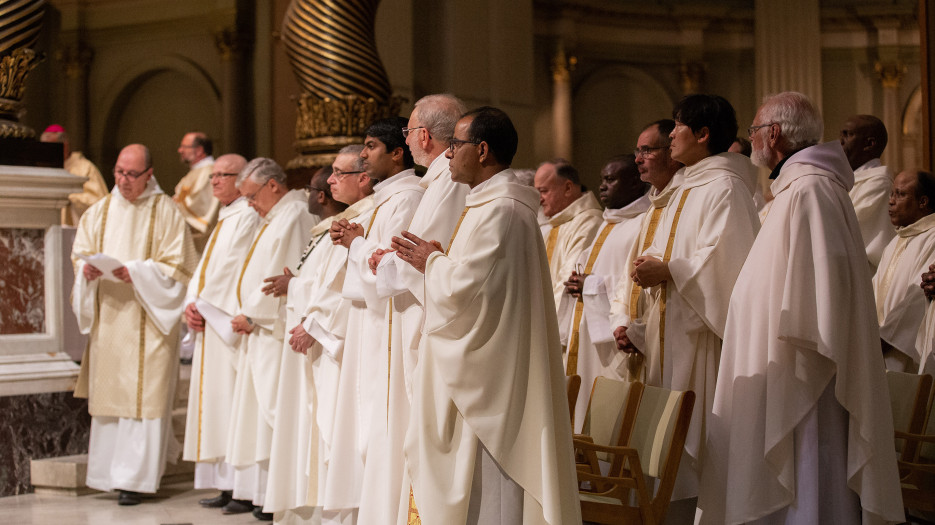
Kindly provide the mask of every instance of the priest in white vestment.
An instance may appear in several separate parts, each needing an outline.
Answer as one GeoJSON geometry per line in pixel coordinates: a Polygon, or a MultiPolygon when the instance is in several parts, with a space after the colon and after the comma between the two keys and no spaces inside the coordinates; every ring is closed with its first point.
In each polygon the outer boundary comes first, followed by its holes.
{"type": "MultiPolygon", "coordinates": [[[[359,518],[361,523],[395,523],[403,477],[403,446],[409,419],[411,391],[411,376],[416,363],[424,316],[424,276],[410,265],[399,260],[392,250],[377,250],[371,258],[371,268],[375,269],[377,294],[382,298],[391,299],[385,334],[390,340],[382,339],[378,346],[389,349],[389,384],[386,391],[381,391],[389,413],[386,427],[379,432],[371,432],[367,456],[380,455],[381,468],[368,468],[363,481],[363,494],[359,518]]],[[[445,155],[456,123],[465,110],[461,101],[451,95],[430,95],[417,101],[405,131],[406,139],[416,164],[429,167],[420,183],[425,192],[409,224],[403,228],[421,237],[439,242],[446,248],[459,218],[469,188],[452,180],[445,155]]]]}
{"type": "Polygon", "coordinates": [[[537,170],[534,179],[534,185],[540,195],[541,210],[548,219],[548,227],[541,230],[545,238],[547,255],[553,287],[554,302],[558,306],[565,291],[564,282],[574,269],[581,254],[590,246],[602,222],[602,208],[592,193],[586,190],[580,182],[578,171],[571,165],[562,159],[555,159],[541,164],[537,170]]]}
{"type": "Polygon", "coordinates": [[[146,146],[135,144],[122,148],[114,168],[116,187],[112,194],[92,206],[81,218],[72,253],[76,274],[72,300],[80,331],[90,336],[74,395],[88,398],[92,420],[88,459],[87,486],[102,491],[120,490],[120,505],[140,504],[140,492],[156,493],[167,459],[174,461],[179,449],[172,432],[171,413],[179,367],[178,348],[179,321],[184,307],[185,288],[198,261],[185,221],[154,179],[151,157],[146,146]]]}
{"type": "Polygon", "coordinates": [[[671,156],[686,165],[681,171],[682,183],[672,196],[662,214],[652,244],[634,260],[634,280],[643,288],[646,304],[643,313],[644,332],[640,334],[628,328],[627,337],[645,356],[646,384],[680,391],[693,390],[697,396],[672,500],[686,500],[670,509],[673,516],[693,512],[694,503],[688,499],[697,496],[700,464],[703,460],[706,418],[711,408],[730,294],[739,271],[760,226],[752,198],[757,173],[747,157],[727,151],[738,131],[734,110],[723,97],[708,95],[691,95],[682,99],[672,112],[676,123],[671,135],[671,156]]]}
{"type": "Polygon", "coordinates": [[[265,488],[276,407],[276,392],[285,331],[285,299],[263,294],[264,281],[273,271],[288,267],[293,274],[300,256],[307,244],[311,229],[319,220],[318,216],[309,214],[304,190],[288,190],[284,171],[271,159],[259,158],[251,161],[238,176],[240,191],[263,219],[238,276],[236,291],[239,307],[231,325],[235,332],[243,334],[238,355],[238,371],[233,397],[233,405],[228,433],[227,461],[236,468],[233,495],[236,500],[250,500],[261,507],[265,500],[265,488]]]}
{"type": "Polygon", "coordinates": [[[425,274],[426,322],[413,384],[412,413],[405,447],[406,467],[412,490],[404,492],[397,524],[412,523],[417,513],[425,524],[572,524],[581,522],[560,345],[547,262],[536,219],[536,193],[517,182],[508,167],[516,150],[518,139],[509,117],[497,108],[483,107],[469,112],[458,121],[448,154],[453,180],[472,187],[446,254],[438,242],[430,242],[406,232],[392,242],[400,258],[425,274]]]}
{"type": "Polygon", "coordinates": [[[210,177],[214,160],[212,153],[213,147],[211,139],[203,132],[191,132],[184,135],[177,150],[181,161],[189,166],[189,170],[176,185],[174,199],[191,230],[196,249],[201,253],[204,249],[212,230],[218,220],[219,200],[213,196],[210,184],[210,177]]]}
{"type": "Polygon", "coordinates": [[[578,267],[569,277],[565,285],[567,293],[563,294],[558,309],[558,316],[561,340],[566,347],[565,358],[566,375],[579,375],[582,381],[574,413],[574,429],[580,433],[586,412],[592,386],[596,377],[607,377],[618,380],[627,380],[626,354],[618,350],[614,340],[613,326],[610,322],[610,304],[618,280],[629,280],[627,257],[640,232],[641,218],[650,207],[650,201],[646,194],[648,184],[642,181],[634,156],[630,154],[610,158],[601,170],[600,201],[605,206],[603,222],[593,243],[579,258],[578,267]]]}
{"type": "Polygon", "coordinates": [[[391,387],[391,369],[401,366],[401,356],[393,356],[389,344],[389,308],[391,300],[378,294],[376,278],[370,266],[370,258],[378,249],[389,249],[391,238],[409,226],[425,190],[413,169],[414,160],[401,130],[409,123],[404,117],[394,117],[377,121],[368,128],[361,156],[368,176],[378,182],[374,187],[374,210],[367,218],[360,217],[358,223],[345,220],[332,222],[331,235],[334,242],[348,248],[347,267],[341,294],[351,302],[342,359],[334,431],[341,434],[334,437],[325,489],[325,510],[352,509],[359,508],[363,515],[366,501],[375,501],[374,505],[388,497],[398,498],[398,491],[387,497],[391,487],[367,481],[373,477],[383,480],[398,459],[387,454],[385,442],[397,421],[391,422],[389,396],[404,390],[391,387]]]}
{"type": "MultiPolygon", "coordinates": [[[[626,257],[625,273],[628,277],[633,271],[633,260],[652,244],[663,211],[670,198],[681,184],[682,176],[680,169],[684,166],[670,156],[670,135],[676,123],[670,119],[662,119],[649,125],[639,134],[635,156],[641,179],[652,186],[647,196],[652,206],[641,218],[639,234],[626,257]]],[[[641,289],[632,279],[617,279],[610,309],[611,325],[615,327],[613,334],[618,350],[624,354],[619,358],[626,369],[624,379],[645,382],[644,356],[630,341],[626,334],[630,324],[643,324],[643,310],[640,303],[641,289]]],[[[633,328],[638,332],[645,330],[643,325],[633,328]]]]}
{"type": "Polygon", "coordinates": [[[896,230],[897,235],[884,250],[880,265],[873,279],[876,308],[884,350],[884,359],[887,369],[904,372],[917,372],[921,360],[922,348],[916,346],[916,340],[925,315],[926,301],[919,283],[920,276],[935,257],[935,180],[929,172],[914,170],[906,170],[897,175],[894,181],[894,188],[889,200],[889,215],[896,230]]]}
{"type": "Polygon", "coordinates": [[[71,151],[67,134],[62,126],[54,124],[46,128],[40,137],[40,142],[55,142],[63,144],[64,169],[71,174],[86,178],[81,192],[73,193],[68,195],[69,203],[62,209],[61,224],[69,226],[77,226],[81,216],[90,206],[109,194],[107,185],[97,167],[79,151],[71,151]]]}
{"type": "Polygon", "coordinates": [[[195,462],[194,488],[198,489],[213,488],[221,491],[221,495],[199,502],[205,507],[223,507],[231,500],[233,487],[233,468],[225,460],[228,428],[235,381],[240,335],[233,332],[230,323],[237,310],[236,288],[238,273],[230,268],[241,268],[253,240],[260,217],[247,203],[237,188],[237,176],[247,162],[241,155],[230,154],[219,157],[214,165],[211,180],[214,195],[222,205],[218,222],[188,288],[186,299],[185,320],[194,339],[194,352],[191,372],[183,460],[195,462]]]}
{"type": "Polygon", "coordinates": [[[750,131],[756,164],[772,168],[774,203],[741,271],[731,297],[713,413],[709,423],[698,516],[700,523],[879,523],[904,521],[894,446],[892,416],[880,349],[868,266],[857,219],[847,194],[854,176],[839,142],[815,145],[822,136],[822,117],[803,94],[788,91],[768,98],[757,113],[750,131]]]}
{"type": "Polygon", "coordinates": [[[855,209],[863,241],[872,272],[876,270],[881,258],[883,250],[895,235],[895,229],[891,223],[888,213],[888,202],[893,183],[893,175],[889,168],[882,165],[880,158],[887,144],[887,131],[883,123],[877,118],[871,115],[855,115],[845,120],[840,135],[840,141],[854,175],[854,184],[849,194],[855,209]]]}

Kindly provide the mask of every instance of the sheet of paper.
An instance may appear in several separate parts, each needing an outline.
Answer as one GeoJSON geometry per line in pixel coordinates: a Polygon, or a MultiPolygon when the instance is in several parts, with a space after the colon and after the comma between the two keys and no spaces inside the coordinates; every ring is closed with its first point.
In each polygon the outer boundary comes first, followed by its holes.
{"type": "Polygon", "coordinates": [[[114,276],[112,272],[116,269],[123,267],[124,263],[108,255],[100,253],[89,255],[78,254],[78,257],[87,263],[95,267],[103,273],[100,278],[116,282],[124,282],[114,276]]]}
{"type": "Polygon", "coordinates": [[[237,342],[240,334],[234,332],[231,323],[233,317],[200,298],[196,300],[196,307],[205,320],[227,345],[233,347],[237,342]]]}

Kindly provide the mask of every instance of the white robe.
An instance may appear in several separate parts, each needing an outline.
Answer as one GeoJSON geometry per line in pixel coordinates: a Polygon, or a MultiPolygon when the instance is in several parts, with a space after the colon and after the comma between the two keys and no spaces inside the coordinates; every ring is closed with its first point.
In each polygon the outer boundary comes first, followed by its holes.
{"type": "Polygon", "coordinates": [[[572,524],[581,521],[575,478],[571,434],[557,325],[545,252],[535,217],[537,195],[533,189],[515,183],[510,169],[477,186],[466,198],[467,210],[447,255],[437,252],[430,255],[426,267],[426,317],[423,341],[414,380],[412,415],[405,445],[407,472],[411,479],[415,502],[424,524],[464,524],[468,516],[479,446],[503,469],[501,474],[524,489],[522,517],[524,523],[572,524]]]}
{"type": "Polygon", "coordinates": [[[740,269],[760,226],[751,193],[755,183],[755,171],[747,158],[737,153],[721,153],[682,169],[683,182],[669,200],[661,218],[652,245],[643,253],[662,260],[669,241],[674,219],[685,193],[689,191],[676,227],[669,264],[672,280],[643,291],[645,338],[636,330],[628,329],[628,336],[645,357],[647,371],[646,384],[677,390],[693,390],[697,395],[673,501],[697,495],[698,476],[703,453],[706,418],[711,408],[730,294],[740,269]],[[660,325],[664,318],[664,343],[659,351],[660,325]],[[660,296],[663,291],[667,294],[663,319],[660,296]]]}
{"type": "MultiPolygon", "coordinates": [[[[868,267],[856,217],[846,193],[853,177],[839,142],[831,142],[801,150],[786,161],[771,188],[776,199],[738,279],[730,304],[713,413],[708,426],[707,451],[699,503],[702,523],[745,523],[783,510],[797,515],[839,505],[836,515],[841,519],[850,510],[839,502],[848,493],[842,482],[804,489],[820,466],[806,456],[823,443],[833,442],[837,436],[812,432],[809,444],[800,441],[809,434],[804,425],[828,423],[819,400],[832,382],[836,410],[850,418],[842,428],[846,445],[846,486],[860,495],[865,522],[902,521],[903,515],[893,440],[892,418],[879,345],[868,267]]],[[[822,451],[822,456],[842,455],[839,445],[822,451]]]]}
{"type": "MultiPolygon", "coordinates": [[[[388,428],[387,394],[388,390],[387,322],[388,300],[381,298],[376,290],[376,277],[369,268],[368,259],[376,249],[389,249],[391,238],[408,227],[425,190],[412,170],[405,170],[374,186],[374,209],[370,215],[360,217],[366,236],[355,239],[349,249],[342,293],[349,304],[347,327],[343,351],[339,357],[341,364],[330,457],[323,504],[326,510],[353,509],[361,506],[363,481],[367,469],[384,469],[394,458],[368,453],[371,432],[385,432],[388,428]]],[[[400,356],[390,356],[394,361],[393,366],[401,366],[400,356]]],[[[399,493],[393,493],[394,503],[399,493]]]]}
{"type": "Polygon", "coordinates": [[[911,372],[918,369],[923,349],[916,346],[916,339],[925,315],[926,299],[920,286],[921,276],[935,260],[935,214],[930,214],[910,225],[896,229],[897,235],[884,250],[880,265],[872,279],[881,338],[905,357],[893,356],[892,363],[902,365],[911,362],[916,365],[897,370],[911,372]]]}
{"type": "Polygon", "coordinates": [[[619,380],[626,380],[626,354],[617,350],[613,334],[614,326],[610,321],[610,301],[619,280],[630,280],[626,271],[630,263],[628,257],[634,244],[639,236],[642,217],[651,205],[649,198],[644,196],[619,209],[606,209],[603,214],[604,220],[593,243],[579,258],[578,264],[586,270],[596,243],[605,228],[611,228],[603,243],[583,284],[581,311],[578,324],[574,326],[575,314],[578,301],[568,294],[563,294],[558,309],[559,326],[562,343],[568,348],[569,342],[577,332],[577,369],[573,371],[568,369],[569,349],[565,352],[566,373],[577,373],[582,380],[575,411],[575,430],[580,433],[594,380],[598,377],[607,377],[619,380]]]}
{"type": "Polygon", "coordinates": [[[893,186],[893,176],[888,167],[882,165],[879,159],[873,159],[854,170],[854,186],[848,193],[854,206],[867,256],[871,266],[871,272],[875,271],[880,262],[883,250],[895,234],[895,230],[889,218],[888,211],[889,196],[893,186]]]}
{"type": "Polygon", "coordinates": [[[591,192],[586,192],[557,214],[549,218],[550,227],[547,232],[542,229],[547,248],[549,267],[555,305],[559,304],[564,293],[564,283],[571,274],[580,256],[591,244],[602,222],[602,207],[591,192]],[[548,253],[549,239],[554,237],[553,249],[548,253]]]}

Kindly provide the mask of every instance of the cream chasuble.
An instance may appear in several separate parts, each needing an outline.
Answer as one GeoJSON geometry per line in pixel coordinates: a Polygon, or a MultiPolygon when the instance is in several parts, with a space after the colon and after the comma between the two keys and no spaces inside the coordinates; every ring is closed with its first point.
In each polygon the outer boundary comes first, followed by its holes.
{"type": "Polygon", "coordinates": [[[564,283],[571,274],[580,256],[592,243],[602,222],[602,206],[590,191],[585,193],[560,212],[549,218],[550,230],[545,237],[548,262],[552,283],[554,302],[558,305],[564,292],[564,283]]]}
{"type": "Polygon", "coordinates": [[[307,245],[311,227],[319,222],[319,217],[308,213],[306,194],[301,190],[292,190],[282,197],[266,215],[254,240],[238,279],[237,294],[240,305],[239,313],[251,318],[255,325],[252,332],[241,339],[227,449],[227,462],[238,467],[248,466],[269,459],[275,412],[276,391],[283,348],[285,298],[263,294],[263,279],[281,273],[284,267],[289,267],[293,273],[307,245]]]}
{"type": "MultiPolygon", "coordinates": [[[[342,356],[330,460],[325,487],[324,510],[351,509],[361,507],[365,498],[381,498],[390,487],[378,487],[375,493],[362,495],[365,477],[376,475],[384,469],[391,468],[387,463],[398,458],[381,457],[381,451],[370,455],[368,448],[372,433],[385,437],[389,427],[387,394],[389,368],[401,366],[401,356],[389,354],[386,342],[388,338],[388,300],[380,297],[376,289],[376,277],[369,268],[368,259],[376,249],[389,249],[391,238],[407,228],[425,191],[413,170],[405,170],[383,181],[374,187],[374,211],[368,219],[359,221],[368,235],[354,240],[349,250],[342,294],[350,303],[345,342],[342,356]]],[[[391,495],[397,503],[398,491],[391,495]]]]}
{"type": "Polygon", "coordinates": [[[760,226],[751,193],[755,179],[753,166],[746,157],[731,152],[708,157],[682,170],[682,183],[672,196],[662,214],[652,244],[643,253],[668,262],[672,280],[643,291],[645,332],[628,329],[628,337],[644,355],[647,371],[645,384],[677,390],[694,390],[697,397],[673,500],[696,496],[699,463],[703,454],[705,423],[713,401],[715,383],[730,294],[739,271],[760,226]]]}
{"type": "Polygon", "coordinates": [[[412,413],[405,444],[406,466],[422,523],[456,525],[466,522],[479,446],[498,464],[503,474],[523,489],[522,523],[572,524],[581,523],[560,344],[545,250],[536,221],[537,193],[531,188],[516,183],[510,169],[496,175],[466,197],[466,210],[447,255],[437,252],[430,255],[426,267],[426,322],[413,384],[412,413]]]}
{"type": "Polygon", "coordinates": [[[629,280],[629,275],[625,273],[630,263],[628,258],[640,232],[641,219],[651,204],[649,197],[643,196],[621,209],[605,209],[603,215],[604,221],[593,244],[582,255],[578,262],[587,275],[585,279],[581,298],[576,300],[568,294],[563,294],[558,310],[558,315],[561,339],[565,347],[566,375],[577,374],[581,376],[582,382],[575,411],[575,430],[580,433],[594,379],[599,376],[622,380],[626,379],[626,354],[617,350],[613,335],[614,326],[610,322],[610,301],[619,279],[629,280]]]}
{"type": "Polygon", "coordinates": [[[191,228],[196,247],[199,252],[203,251],[209,236],[218,218],[220,203],[214,195],[210,182],[210,177],[213,170],[214,157],[208,156],[195,164],[192,168],[176,185],[174,198],[187,223],[191,228]]]}
{"type": "MultiPolygon", "coordinates": [[[[903,514],[893,441],[893,429],[866,255],[856,216],[846,192],[854,179],[840,144],[836,141],[804,149],[788,158],[771,187],[776,199],[740,273],[731,299],[712,418],[709,419],[706,456],[699,500],[702,523],[723,524],[746,523],[778,511],[798,515],[798,522],[818,523],[821,510],[840,508],[839,519],[846,510],[837,495],[849,492],[844,484],[860,496],[864,524],[903,520],[903,514]],[[807,443],[800,442],[801,426],[815,416],[815,407],[827,388],[845,421],[841,429],[841,446],[821,451],[821,457],[842,456],[847,461],[838,483],[807,482],[817,476],[819,463],[808,461],[806,455],[834,437],[820,434],[807,443]]],[[[822,472],[827,480],[835,472],[822,472]]]]}
{"type": "Polygon", "coordinates": [[[232,333],[230,322],[238,309],[236,288],[239,272],[230,269],[242,268],[247,253],[253,242],[260,218],[242,196],[220,210],[218,224],[209,240],[206,250],[189,285],[186,304],[196,303],[206,320],[204,332],[196,333],[190,383],[183,458],[187,461],[222,461],[226,453],[227,437],[236,375],[240,335],[232,333]]]}
{"type": "Polygon", "coordinates": [[[888,211],[889,196],[893,186],[893,176],[888,167],[882,165],[879,159],[873,159],[854,171],[854,186],[848,193],[854,206],[867,256],[871,266],[871,272],[875,271],[879,263],[884,249],[895,234],[895,229],[889,218],[888,211]]]}
{"type": "Polygon", "coordinates": [[[62,209],[62,224],[74,226],[78,225],[81,215],[92,205],[109,194],[106,183],[102,177],[97,167],[80,152],[72,152],[64,162],[64,169],[74,175],[88,178],[82,186],[82,192],[70,194],[68,205],[62,209]]]}
{"type": "Polygon", "coordinates": [[[916,339],[924,318],[927,301],[920,286],[921,276],[935,260],[935,214],[930,214],[910,225],[896,230],[897,235],[884,250],[880,265],[872,279],[881,338],[909,359],[895,359],[900,364],[910,361],[915,365],[899,371],[916,372],[921,359],[922,349],[916,346],[916,339]]]}

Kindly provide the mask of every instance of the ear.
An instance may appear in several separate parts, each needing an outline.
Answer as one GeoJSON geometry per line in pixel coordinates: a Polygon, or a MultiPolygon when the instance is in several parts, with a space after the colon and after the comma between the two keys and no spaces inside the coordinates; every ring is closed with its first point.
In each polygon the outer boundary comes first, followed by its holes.
{"type": "Polygon", "coordinates": [[[432,139],[428,129],[424,128],[417,131],[420,131],[418,143],[422,149],[427,150],[429,149],[429,144],[432,139]],[[422,133],[424,130],[424,134],[422,133]]]}
{"type": "MultiPolygon", "coordinates": [[[[490,155],[489,146],[484,140],[477,145],[479,149],[478,156],[479,163],[483,164],[490,159],[490,155]]],[[[466,147],[471,145],[470,144],[462,144],[461,148],[462,147],[466,147]]]]}
{"type": "Polygon", "coordinates": [[[710,139],[710,131],[708,127],[704,126],[701,129],[694,133],[696,140],[699,144],[706,144],[710,139]]]}
{"type": "Polygon", "coordinates": [[[318,194],[316,200],[317,201],[319,205],[324,205],[326,202],[327,198],[324,192],[318,192],[318,194]]]}
{"type": "Polygon", "coordinates": [[[865,144],[863,148],[864,151],[872,151],[875,149],[876,145],[876,138],[874,137],[866,137],[865,142],[865,144]]]}
{"type": "Polygon", "coordinates": [[[929,200],[927,196],[924,195],[918,198],[918,200],[920,209],[931,209],[929,206],[929,200]]]}
{"type": "Polygon", "coordinates": [[[392,159],[395,163],[402,164],[404,156],[404,151],[402,147],[396,147],[391,154],[392,159]]]}

